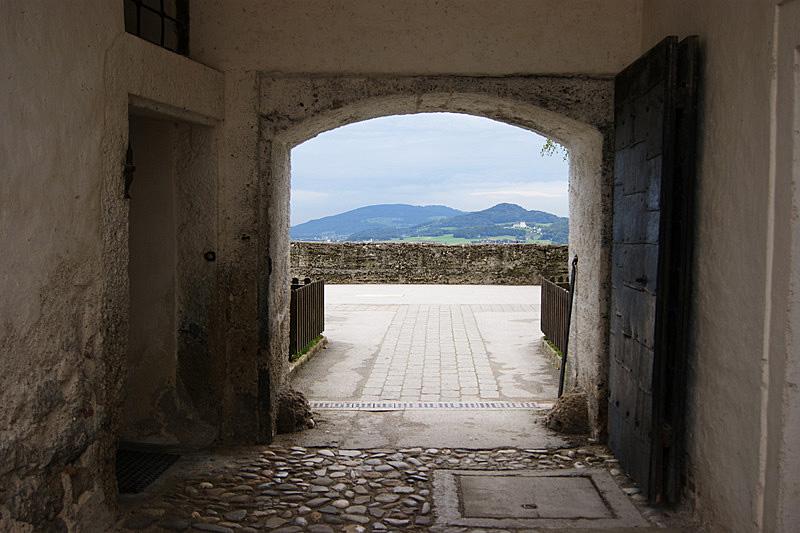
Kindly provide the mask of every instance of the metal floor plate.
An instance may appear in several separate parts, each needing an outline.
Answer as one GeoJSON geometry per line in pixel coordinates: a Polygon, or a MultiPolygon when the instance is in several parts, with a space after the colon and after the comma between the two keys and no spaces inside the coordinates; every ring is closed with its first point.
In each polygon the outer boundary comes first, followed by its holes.
{"type": "Polygon", "coordinates": [[[491,410],[546,410],[551,408],[555,402],[545,402],[541,401],[533,402],[488,401],[466,402],[417,402],[383,401],[374,402],[368,401],[317,401],[309,401],[311,409],[324,410],[348,410],[371,411],[391,411],[428,409],[491,410]]]}
{"type": "Polygon", "coordinates": [[[497,471],[475,470],[437,470],[434,474],[434,501],[437,525],[443,528],[457,528],[545,529],[556,528],[619,531],[625,528],[645,527],[649,525],[605,469],[556,469],[552,470],[529,470],[497,471]]]}
{"type": "Polygon", "coordinates": [[[116,462],[116,470],[119,493],[139,493],[158,478],[162,474],[180,457],[174,454],[147,452],[121,449],[117,451],[116,462]]]}

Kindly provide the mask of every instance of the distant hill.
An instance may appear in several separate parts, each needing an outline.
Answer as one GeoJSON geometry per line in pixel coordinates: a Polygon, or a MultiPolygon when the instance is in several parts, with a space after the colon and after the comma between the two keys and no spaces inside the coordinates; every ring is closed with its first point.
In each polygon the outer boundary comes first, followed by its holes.
{"type": "Polygon", "coordinates": [[[290,234],[293,241],[378,241],[437,242],[450,244],[484,242],[536,242],[562,244],[568,243],[568,219],[544,211],[527,210],[516,204],[502,203],[481,211],[464,212],[444,206],[415,206],[403,204],[386,204],[367,206],[343,213],[310,221],[291,228],[290,234]]]}
{"type": "Polygon", "coordinates": [[[452,231],[462,234],[468,232],[472,235],[478,236],[484,234],[505,235],[500,230],[506,230],[505,226],[510,225],[512,230],[519,230],[509,234],[522,236],[525,232],[523,227],[513,228],[514,223],[521,227],[521,222],[531,225],[551,224],[559,221],[560,217],[549,213],[533,210],[529,211],[516,204],[502,203],[481,211],[466,213],[449,218],[421,225],[414,228],[415,234],[421,236],[431,236],[445,234],[452,231]]]}
{"type": "Polygon", "coordinates": [[[315,241],[370,240],[370,238],[363,239],[352,236],[366,232],[373,232],[377,235],[385,231],[394,232],[462,214],[462,211],[441,205],[421,206],[416,206],[405,204],[378,204],[359,208],[335,215],[313,220],[294,226],[290,229],[290,236],[292,240],[301,241],[315,241]]]}

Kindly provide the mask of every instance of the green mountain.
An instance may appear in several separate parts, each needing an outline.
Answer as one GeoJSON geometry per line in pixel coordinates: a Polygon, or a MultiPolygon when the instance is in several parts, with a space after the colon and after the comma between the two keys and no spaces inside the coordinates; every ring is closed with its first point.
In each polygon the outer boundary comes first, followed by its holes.
{"type": "Polygon", "coordinates": [[[494,237],[506,235],[525,239],[527,232],[527,226],[548,225],[558,222],[560,217],[552,214],[540,211],[529,211],[516,204],[501,203],[482,211],[472,212],[414,227],[412,235],[423,236],[434,236],[452,233],[454,237],[469,238],[494,237]]]}
{"type": "Polygon", "coordinates": [[[425,206],[416,206],[404,204],[378,204],[359,208],[335,215],[313,220],[293,226],[290,230],[291,239],[297,241],[318,241],[369,240],[374,237],[362,239],[353,236],[365,232],[373,232],[378,235],[385,231],[396,232],[434,221],[459,215],[462,211],[439,205],[425,206]]]}
{"type": "Polygon", "coordinates": [[[413,206],[402,204],[387,204],[368,206],[340,214],[311,221],[293,227],[290,231],[292,239],[302,241],[389,241],[458,243],[493,242],[534,242],[566,244],[568,240],[568,219],[544,211],[527,210],[516,204],[502,203],[481,211],[463,212],[444,206],[413,206]]]}

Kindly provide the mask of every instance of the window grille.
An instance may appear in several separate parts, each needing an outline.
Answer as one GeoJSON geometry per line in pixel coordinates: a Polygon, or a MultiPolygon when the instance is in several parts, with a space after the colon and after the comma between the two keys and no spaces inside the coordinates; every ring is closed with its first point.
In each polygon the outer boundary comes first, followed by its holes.
{"type": "Polygon", "coordinates": [[[188,55],[189,27],[189,0],[124,0],[125,28],[127,32],[172,51],[184,55],[188,55]]]}

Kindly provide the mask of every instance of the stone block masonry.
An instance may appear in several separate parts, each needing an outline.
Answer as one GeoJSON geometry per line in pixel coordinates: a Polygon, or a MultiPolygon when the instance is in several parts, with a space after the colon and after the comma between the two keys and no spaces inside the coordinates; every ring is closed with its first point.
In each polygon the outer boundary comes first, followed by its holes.
{"type": "Polygon", "coordinates": [[[330,243],[292,242],[291,247],[291,274],[300,278],[324,279],[328,283],[338,284],[397,283],[420,284],[479,284],[532,285],[539,284],[541,277],[562,276],[567,275],[568,261],[568,247],[559,245],[517,244],[490,244],[446,245],[422,243],[330,243]]]}

